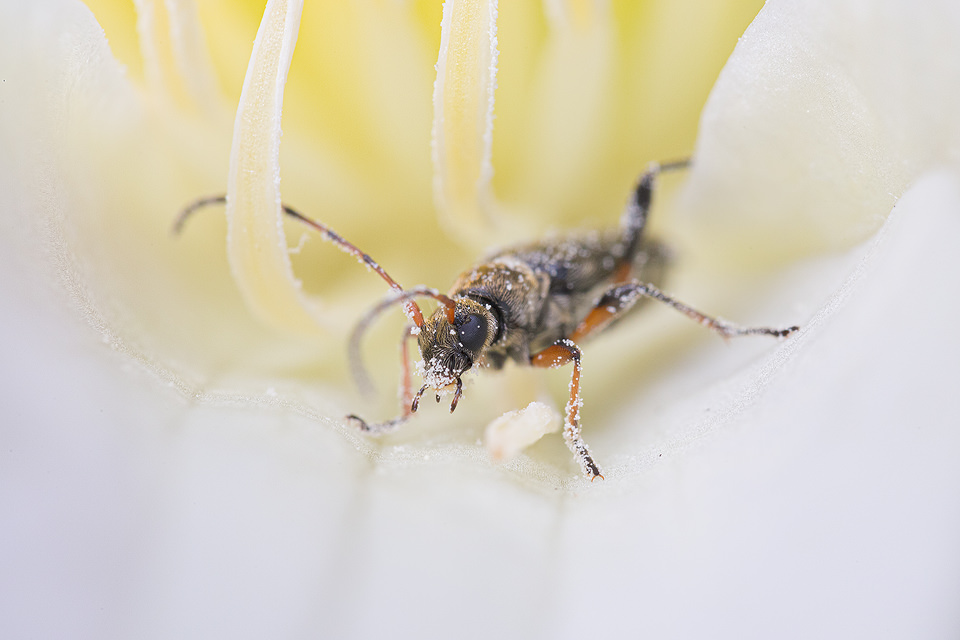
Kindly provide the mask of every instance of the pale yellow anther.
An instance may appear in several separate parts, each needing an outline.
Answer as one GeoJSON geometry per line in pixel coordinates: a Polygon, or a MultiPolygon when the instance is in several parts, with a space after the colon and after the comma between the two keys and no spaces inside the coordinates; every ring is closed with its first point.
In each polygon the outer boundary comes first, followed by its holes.
{"type": "Polygon", "coordinates": [[[613,128],[616,58],[616,31],[610,3],[603,0],[547,0],[548,36],[539,60],[538,75],[530,87],[528,101],[537,117],[531,119],[526,129],[520,168],[523,182],[530,205],[558,220],[567,217],[575,219],[594,209],[593,196],[585,186],[591,183],[592,172],[599,171],[609,162],[610,149],[618,134],[613,128]]]}
{"type": "Polygon", "coordinates": [[[195,0],[164,0],[168,18],[173,57],[185,90],[190,99],[204,112],[215,112],[221,104],[217,80],[204,38],[202,27],[199,21],[195,0]]]}
{"type": "Polygon", "coordinates": [[[602,15],[609,11],[609,3],[605,0],[545,0],[544,5],[545,11],[555,27],[561,24],[581,32],[586,31],[595,25],[602,15]]]}
{"type": "Polygon", "coordinates": [[[155,0],[133,0],[137,13],[137,30],[144,70],[144,77],[148,88],[155,93],[162,93],[164,84],[164,61],[161,52],[160,42],[163,38],[161,30],[158,25],[158,14],[155,0]]]}
{"type": "Polygon", "coordinates": [[[302,292],[293,274],[283,231],[280,194],[279,152],[283,90],[296,41],[303,2],[299,0],[269,0],[254,44],[237,111],[227,187],[228,256],[234,277],[249,307],[263,320],[276,327],[303,333],[316,333],[319,329],[311,302],[302,292]]]}
{"type": "Polygon", "coordinates": [[[492,223],[494,201],[490,184],[492,173],[491,156],[494,98],[497,63],[497,0],[448,0],[444,3],[440,46],[434,95],[433,150],[435,176],[434,189],[436,204],[444,222],[463,235],[477,239],[486,235],[492,223]]]}
{"type": "Polygon", "coordinates": [[[207,113],[213,113],[221,106],[216,76],[209,58],[194,0],[134,0],[137,16],[137,28],[146,84],[155,97],[163,100],[171,99],[184,105],[191,105],[207,113]]]}

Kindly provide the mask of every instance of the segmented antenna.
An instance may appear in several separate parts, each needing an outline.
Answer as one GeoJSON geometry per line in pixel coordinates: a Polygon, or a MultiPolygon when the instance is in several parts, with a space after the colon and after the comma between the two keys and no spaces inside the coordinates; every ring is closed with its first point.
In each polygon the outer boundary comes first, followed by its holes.
{"type": "MultiPolygon", "coordinates": [[[[288,205],[281,205],[284,213],[319,232],[323,238],[333,243],[340,249],[356,258],[359,262],[379,275],[396,292],[404,292],[402,286],[395,280],[369,255],[326,225],[310,218],[300,213],[288,205]]],[[[191,204],[180,213],[175,221],[172,230],[173,234],[179,234],[188,219],[199,209],[216,204],[226,204],[227,199],[225,195],[220,195],[201,198],[191,204]]],[[[404,307],[404,311],[411,321],[415,323],[417,327],[422,327],[424,323],[422,311],[414,301],[408,300],[404,307]]]]}
{"type": "MultiPolygon", "coordinates": [[[[449,324],[454,324],[456,304],[452,299],[434,289],[421,286],[406,290],[383,269],[373,258],[326,225],[310,218],[286,205],[281,205],[284,213],[319,232],[323,238],[333,243],[340,249],[356,258],[359,262],[379,275],[394,292],[374,307],[358,322],[353,331],[349,342],[348,351],[351,369],[357,384],[363,391],[368,392],[374,389],[362,361],[360,346],[363,335],[376,318],[391,306],[402,302],[406,314],[419,330],[425,323],[422,311],[413,298],[428,297],[436,300],[444,306],[449,324]]],[[[211,205],[226,204],[226,195],[201,198],[186,207],[178,216],[172,228],[173,234],[179,234],[188,219],[198,210],[211,205]]]]}

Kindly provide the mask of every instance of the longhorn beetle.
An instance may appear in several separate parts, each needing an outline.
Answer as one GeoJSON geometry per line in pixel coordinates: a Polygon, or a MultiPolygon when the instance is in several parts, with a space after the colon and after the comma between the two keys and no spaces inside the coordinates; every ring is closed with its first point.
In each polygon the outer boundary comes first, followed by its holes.
{"type": "MultiPolygon", "coordinates": [[[[361,338],[373,320],[391,306],[401,304],[410,322],[402,337],[401,414],[392,420],[371,425],[355,415],[346,417],[364,431],[375,434],[393,430],[416,413],[422,395],[432,388],[439,403],[441,395],[452,391],[451,414],[462,397],[462,375],[474,366],[501,369],[507,360],[539,368],[553,368],[573,364],[563,432],[566,443],[588,479],[603,477],[581,435],[580,414],[581,342],[623,317],[642,298],[659,300],[726,338],[745,335],[766,335],[782,338],[799,329],[796,325],[787,328],[743,327],[708,316],[669,296],[650,283],[666,263],[664,248],[642,237],[656,181],[660,171],[686,168],[689,159],[661,165],[653,163],[639,180],[621,218],[619,228],[602,232],[591,232],[533,243],[496,252],[460,275],[446,295],[424,285],[404,290],[374,259],[328,227],[283,204],[284,213],[309,226],[380,275],[392,289],[391,294],[367,313],[355,327],[349,345],[351,366],[360,385],[367,385],[359,349],[361,338]],[[422,358],[419,368],[424,384],[413,394],[407,338],[416,337],[422,358]],[[434,298],[440,306],[426,319],[414,298],[434,298]],[[636,276],[655,276],[641,281],[636,276]]],[[[173,228],[176,234],[193,211],[208,205],[226,203],[226,195],[197,200],[180,214],[173,228]]]]}

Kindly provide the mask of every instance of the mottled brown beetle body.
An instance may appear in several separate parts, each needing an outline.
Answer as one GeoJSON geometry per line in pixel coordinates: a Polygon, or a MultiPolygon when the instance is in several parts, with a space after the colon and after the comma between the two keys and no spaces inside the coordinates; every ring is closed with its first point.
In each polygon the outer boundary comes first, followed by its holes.
{"type": "Polygon", "coordinates": [[[620,233],[588,233],[499,251],[461,275],[447,294],[457,305],[457,314],[474,314],[483,318],[483,323],[489,330],[480,349],[466,349],[447,320],[443,308],[439,308],[428,320],[418,336],[418,343],[425,362],[466,362],[466,355],[473,364],[500,370],[508,359],[523,365],[529,364],[531,355],[570,335],[595,305],[598,292],[610,280],[618,266],[627,261],[634,265],[634,271],[647,282],[659,283],[665,260],[665,250],[655,242],[631,255],[628,245],[620,233]]]}
{"type": "MultiPolygon", "coordinates": [[[[403,341],[402,414],[389,422],[369,424],[356,416],[348,416],[367,432],[383,432],[399,426],[417,410],[421,396],[430,388],[440,394],[452,391],[451,413],[457,406],[462,393],[461,375],[475,366],[500,370],[509,359],[521,365],[551,368],[573,363],[569,398],[565,408],[564,437],[585,475],[593,479],[602,475],[580,433],[580,342],[624,317],[643,298],[657,299],[726,337],[757,334],[784,337],[798,328],[775,329],[764,327],[744,328],[706,315],[666,295],[657,288],[666,263],[666,252],[659,244],[645,240],[643,234],[657,175],[663,170],[687,167],[687,160],[667,165],[652,165],[640,179],[616,229],[605,232],[587,232],[497,251],[461,275],[446,295],[423,286],[405,290],[370,257],[328,227],[284,206],[284,212],[307,224],[378,273],[393,288],[393,294],[370,311],[356,326],[350,341],[351,361],[360,384],[366,379],[358,351],[362,335],[376,316],[393,305],[402,304],[410,322],[403,341]],[[415,395],[412,391],[406,338],[416,336],[423,361],[420,371],[425,383],[415,395]],[[424,318],[415,297],[431,297],[441,304],[429,318],[424,318]]],[[[177,219],[177,230],[191,212],[204,205],[225,201],[223,195],[194,203],[177,219]]]]}

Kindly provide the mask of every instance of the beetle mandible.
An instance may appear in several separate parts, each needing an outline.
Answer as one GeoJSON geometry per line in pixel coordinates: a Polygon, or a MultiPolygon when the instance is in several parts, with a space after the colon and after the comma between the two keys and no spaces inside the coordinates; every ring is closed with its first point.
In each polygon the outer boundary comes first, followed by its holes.
{"type": "MultiPolygon", "coordinates": [[[[410,321],[402,338],[401,414],[392,420],[371,424],[352,414],[346,418],[368,433],[382,433],[397,428],[417,411],[421,397],[430,388],[438,394],[453,393],[449,411],[454,412],[462,396],[462,374],[475,367],[501,369],[508,360],[527,366],[551,368],[572,364],[569,394],[564,413],[564,440],[584,473],[590,480],[603,476],[581,434],[580,412],[581,342],[621,319],[643,298],[659,300],[726,338],[747,335],[766,335],[782,338],[798,330],[797,325],[786,328],[743,327],[707,315],[663,293],[653,283],[664,266],[666,253],[662,246],[643,237],[657,178],[662,171],[687,168],[689,159],[676,162],[650,165],[640,178],[615,229],[589,232],[517,246],[496,252],[460,275],[446,295],[424,285],[404,290],[375,260],[329,227],[283,204],[283,213],[306,224],[377,273],[393,289],[391,294],[367,313],[356,326],[349,343],[351,367],[362,387],[367,379],[358,350],[363,333],[380,313],[400,303],[410,321]],[[413,394],[407,343],[409,337],[416,337],[422,360],[420,370],[424,384],[413,394]],[[415,299],[427,297],[440,303],[433,314],[425,318],[415,299]]],[[[179,215],[173,230],[179,232],[187,218],[200,207],[226,202],[226,195],[197,200],[179,215]]]]}

